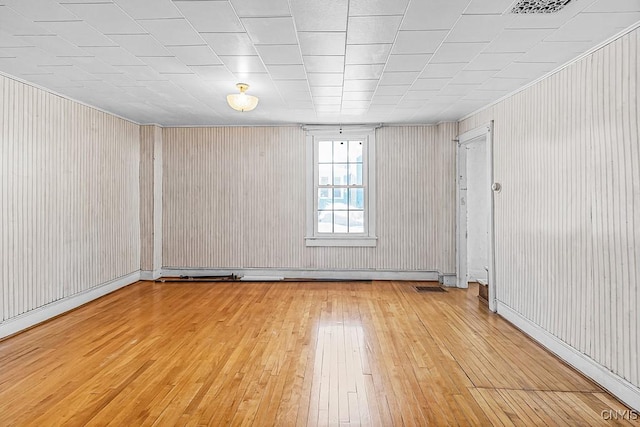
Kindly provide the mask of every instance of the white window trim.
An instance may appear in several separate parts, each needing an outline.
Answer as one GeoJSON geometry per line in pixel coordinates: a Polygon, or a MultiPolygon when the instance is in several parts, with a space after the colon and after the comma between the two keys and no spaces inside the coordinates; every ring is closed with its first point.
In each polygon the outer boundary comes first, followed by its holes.
{"type": "Polygon", "coordinates": [[[356,126],[350,127],[324,127],[306,127],[306,184],[307,188],[306,207],[306,213],[307,219],[306,223],[305,244],[309,247],[333,246],[352,247],[373,247],[377,246],[376,227],[376,211],[375,142],[375,127],[356,126]],[[314,146],[314,140],[318,137],[336,139],[345,138],[352,139],[361,138],[366,141],[366,158],[364,164],[367,176],[365,206],[366,226],[366,233],[353,235],[343,233],[332,235],[320,234],[316,232],[317,198],[315,191],[315,182],[316,162],[314,146]]]}

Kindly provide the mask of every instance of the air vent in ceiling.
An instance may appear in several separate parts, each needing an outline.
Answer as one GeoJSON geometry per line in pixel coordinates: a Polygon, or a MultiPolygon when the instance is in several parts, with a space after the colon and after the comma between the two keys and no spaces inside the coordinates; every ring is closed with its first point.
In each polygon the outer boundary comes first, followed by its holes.
{"type": "Polygon", "coordinates": [[[566,6],[571,0],[519,0],[511,10],[511,13],[518,14],[540,14],[553,13],[557,12],[566,6]]]}

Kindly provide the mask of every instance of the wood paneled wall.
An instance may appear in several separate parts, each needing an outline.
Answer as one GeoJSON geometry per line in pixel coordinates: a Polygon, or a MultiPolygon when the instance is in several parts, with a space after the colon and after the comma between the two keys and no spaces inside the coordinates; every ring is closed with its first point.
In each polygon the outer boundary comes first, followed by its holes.
{"type": "Polygon", "coordinates": [[[527,89],[461,122],[461,133],[494,119],[494,177],[502,186],[502,191],[495,195],[496,280],[499,300],[529,320],[634,385],[640,386],[640,312],[640,262],[640,146],[639,142],[640,30],[636,29],[601,49],[527,89]]]}
{"type": "Polygon", "coordinates": [[[51,303],[86,291],[114,279],[139,270],[140,261],[139,222],[139,126],[135,124],[0,75],[0,251],[0,321],[10,319],[51,303]]]}
{"type": "Polygon", "coordinates": [[[455,143],[451,142],[457,133],[457,123],[436,126],[392,127],[378,129],[376,139],[378,247],[373,248],[307,248],[304,243],[305,221],[305,132],[298,127],[240,128],[164,128],[163,133],[163,213],[163,266],[177,268],[258,268],[338,270],[366,269],[454,272],[455,186],[455,143]]]}
{"type": "Polygon", "coordinates": [[[156,125],[142,125],[140,129],[140,229],[141,262],[140,269],[144,271],[158,271],[162,266],[161,242],[162,238],[162,154],[162,128],[156,125]]]}

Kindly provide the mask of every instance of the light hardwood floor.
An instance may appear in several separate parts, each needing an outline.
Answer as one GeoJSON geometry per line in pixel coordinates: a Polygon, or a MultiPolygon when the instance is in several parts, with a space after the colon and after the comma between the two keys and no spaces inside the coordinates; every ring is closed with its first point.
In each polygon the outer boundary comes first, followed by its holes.
{"type": "Polygon", "coordinates": [[[452,289],[445,293],[417,293],[412,282],[236,283],[163,283],[139,282],[23,333],[0,342],[0,425],[116,425],[381,425],[608,425],[624,423],[602,419],[602,411],[627,409],[616,400],[528,339],[498,316],[492,314],[477,300],[477,289],[464,290],[452,289]]]}

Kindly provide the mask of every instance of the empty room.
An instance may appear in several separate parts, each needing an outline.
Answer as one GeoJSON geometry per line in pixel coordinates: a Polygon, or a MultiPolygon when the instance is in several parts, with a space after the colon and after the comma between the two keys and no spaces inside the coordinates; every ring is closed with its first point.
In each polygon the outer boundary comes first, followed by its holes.
{"type": "Polygon", "coordinates": [[[640,421],[640,101],[640,0],[0,0],[0,426],[172,425],[215,426],[639,425],[640,421]]]}

